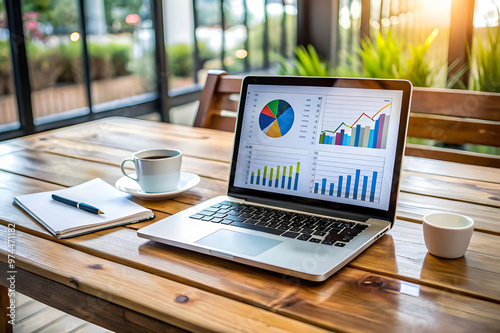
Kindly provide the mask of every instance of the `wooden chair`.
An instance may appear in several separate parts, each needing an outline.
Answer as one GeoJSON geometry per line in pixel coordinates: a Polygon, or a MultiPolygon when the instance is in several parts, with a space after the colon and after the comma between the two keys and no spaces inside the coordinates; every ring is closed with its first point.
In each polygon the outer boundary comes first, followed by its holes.
{"type": "MultiPolygon", "coordinates": [[[[452,145],[473,144],[500,147],[500,94],[446,89],[418,88],[414,87],[408,131],[408,137],[431,139],[452,145]]],[[[225,71],[210,71],[204,88],[201,95],[200,104],[194,126],[217,129],[234,132],[238,100],[229,97],[240,92],[242,77],[236,76],[229,76],[225,71]]],[[[500,168],[500,156],[469,152],[464,150],[429,146],[408,143],[406,147],[405,155],[500,168]]]]}
{"type": "Polygon", "coordinates": [[[236,120],[236,114],[238,106],[238,98],[231,98],[231,96],[236,94],[239,98],[242,80],[241,76],[229,76],[225,71],[213,70],[209,70],[204,88],[201,94],[198,112],[194,124],[195,127],[199,127],[217,129],[227,131],[234,131],[236,120]]]}
{"type": "MultiPolygon", "coordinates": [[[[408,132],[408,137],[432,139],[448,144],[456,145],[471,144],[500,147],[500,94],[460,90],[424,88],[414,88],[408,132]]],[[[409,155],[476,165],[488,166],[500,168],[500,156],[477,153],[454,149],[411,144],[407,144],[405,154],[409,155]]]]}

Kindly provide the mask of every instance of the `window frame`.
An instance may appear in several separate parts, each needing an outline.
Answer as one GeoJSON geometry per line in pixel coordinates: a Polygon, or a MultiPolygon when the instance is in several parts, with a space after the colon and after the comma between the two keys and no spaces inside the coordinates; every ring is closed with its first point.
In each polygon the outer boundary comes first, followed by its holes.
{"type": "MultiPolygon", "coordinates": [[[[130,97],[132,102],[126,105],[110,106],[103,110],[101,105],[92,105],[90,69],[87,41],[87,29],[85,19],[85,0],[77,0],[79,20],[79,30],[82,42],[82,53],[81,57],[83,65],[85,93],[89,113],[84,115],[61,119],[48,122],[38,123],[34,118],[32,100],[32,90],[30,84],[23,23],[22,6],[21,0],[4,0],[10,38],[11,57],[16,99],[18,108],[18,121],[21,128],[0,132],[0,141],[27,135],[106,117],[123,115],[126,111],[127,116],[134,117],[156,112],[160,114],[161,121],[169,122],[169,108],[199,100],[203,86],[198,81],[198,72],[201,68],[201,62],[196,34],[198,23],[196,7],[196,0],[192,0],[193,4],[194,32],[194,66],[193,70],[194,84],[170,90],[168,88],[168,75],[165,33],[165,18],[163,4],[163,0],[150,0],[151,16],[153,24],[155,51],[156,73],[156,89],[154,93],[144,95],[148,97],[138,103],[137,96],[130,97]]],[[[244,61],[244,71],[269,69],[271,65],[269,57],[269,32],[267,6],[270,1],[264,0],[264,14],[263,45],[264,57],[262,67],[258,68],[251,68],[247,56],[244,61]]],[[[286,17],[285,0],[279,1],[283,7],[282,32],[280,50],[281,55],[285,56],[287,33],[285,27],[286,17]]],[[[244,24],[248,32],[248,10],[249,0],[242,0],[244,8],[244,24]]],[[[224,0],[219,0],[222,19],[221,26],[222,30],[222,38],[225,39],[224,30],[224,0]]],[[[297,42],[299,37],[298,29],[300,25],[300,15],[297,15],[297,42]]],[[[224,68],[224,41],[221,56],[222,64],[224,68]]],[[[244,44],[248,51],[248,37],[244,44]]]]}
{"type": "Polygon", "coordinates": [[[5,8],[7,15],[8,26],[10,37],[10,43],[12,67],[20,128],[0,133],[0,141],[84,122],[111,116],[123,115],[125,110],[128,116],[135,117],[163,110],[167,110],[160,113],[161,120],[168,123],[168,90],[166,63],[166,55],[164,41],[162,0],[150,0],[154,33],[155,49],[156,77],[157,88],[153,94],[144,94],[148,96],[142,101],[137,102],[137,96],[130,97],[135,102],[125,105],[103,109],[92,104],[91,86],[88,51],[86,38],[87,32],[85,21],[85,11],[84,0],[78,0],[79,22],[79,28],[82,38],[82,53],[81,57],[83,64],[85,92],[89,114],[57,120],[37,125],[34,118],[31,95],[32,91],[30,84],[22,15],[22,5],[20,0],[5,0],[5,8]],[[98,113],[93,109],[99,109],[98,113]]]}

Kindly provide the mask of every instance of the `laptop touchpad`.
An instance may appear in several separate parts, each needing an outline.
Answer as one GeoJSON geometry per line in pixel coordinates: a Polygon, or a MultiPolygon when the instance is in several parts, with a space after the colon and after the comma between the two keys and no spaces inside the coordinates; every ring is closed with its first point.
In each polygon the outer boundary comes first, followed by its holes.
{"type": "Polygon", "coordinates": [[[251,256],[256,256],[283,242],[281,241],[253,235],[222,229],[194,242],[198,244],[211,247],[216,249],[233,253],[239,253],[251,256]]]}

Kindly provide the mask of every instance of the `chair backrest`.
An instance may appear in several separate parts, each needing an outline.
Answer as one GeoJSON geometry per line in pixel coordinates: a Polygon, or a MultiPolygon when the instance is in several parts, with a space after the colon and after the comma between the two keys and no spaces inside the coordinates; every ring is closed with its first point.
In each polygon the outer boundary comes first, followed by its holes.
{"type": "MultiPolygon", "coordinates": [[[[441,160],[500,168],[500,156],[471,152],[463,150],[448,148],[452,146],[459,146],[465,144],[473,144],[500,147],[500,94],[458,90],[425,88],[414,87],[413,93],[410,117],[408,128],[408,137],[436,140],[445,143],[445,147],[437,147],[410,143],[406,145],[405,155],[422,157],[441,160]]],[[[201,95],[199,108],[194,126],[217,129],[228,131],[234,131],[238,101],[229,97],[240,93],[242,76],[229,76],[225,71],[209,71],[206,83],[201,95]]]]}
{"type": "Polygon", "coordinates": [[[500,168],[500,156],[466,151],[459,149],[450,149],[450,147],[456,146],[460,147],[465,144],[482,145],[496,147],[500,147],[500,94],[471,91],[445,89],[421,88],[415,87],[413,93],[408,133],[408,137],[422,138],[436,140],[445,144],[444,147],[437,147],[412,144],[407,144],[405,154],[409,155],[476,165],[489,166],[500,168]]]}
{"type": "Polygon", "coordinates": [[[234,131],[236,120],[236,114],[238,106],[238,99],[231,99],[232,95],[236,94],[239,96],[241,88],[242,77],[238,76],[229,76],[225,71],[209,70],[204,88],[201,94],[198,112],[194,124],[195,127],[200,127],[216,129],[228,131],[234,131]]]}

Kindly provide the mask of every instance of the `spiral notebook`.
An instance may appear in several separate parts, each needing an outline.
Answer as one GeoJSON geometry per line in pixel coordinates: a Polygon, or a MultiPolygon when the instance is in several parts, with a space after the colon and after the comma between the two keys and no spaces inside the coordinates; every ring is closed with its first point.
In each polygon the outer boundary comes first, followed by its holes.
{"type": "Polygon", "coordinates": [[[22,195],[14,198],[14,202],[32,216],[57,238],[68,238],[100,230],[150,219],[155,216],[152,210],[143,207],[129,200],[129,195],[117,189],[101,179],[97,178],[75,186],[60,190],[22,195]],[[52,193],[78,202],[83,202],[99,208],[104,214],[93,214],[69,205],[56,201],[51,198],[52,193]]]}

